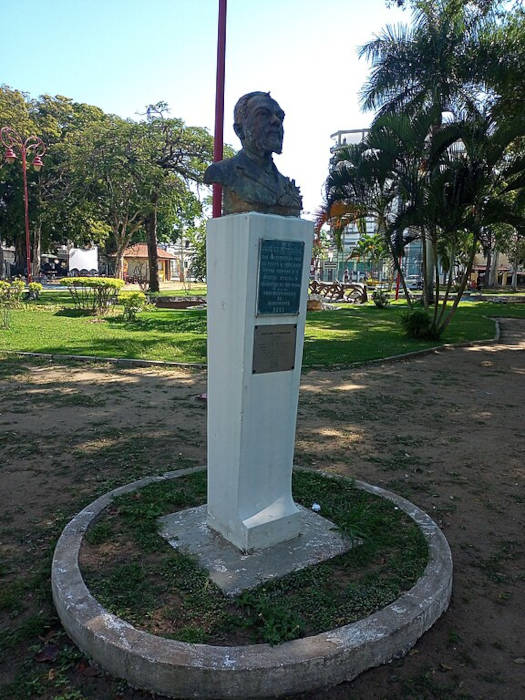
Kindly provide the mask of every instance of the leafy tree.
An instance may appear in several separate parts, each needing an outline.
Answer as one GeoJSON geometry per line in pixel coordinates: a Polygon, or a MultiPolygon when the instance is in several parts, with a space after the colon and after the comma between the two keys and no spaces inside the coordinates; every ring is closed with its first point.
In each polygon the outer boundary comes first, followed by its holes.
{"type": "Polygon", "coordinates": [[[147,236],[151,291],[159,291],[157,256],[158,226],[158,214],[161,210],[164,221],[164,238],[175,240],[180,230],[181,222],[191,226],[202,210],[198,199],[188,186],[188,182],[202,183],[204,171],[211,161],[213,150],[213,139],[205,128],[186,126],[182,119],[167,118],[168,106],[164,101],[148,106],[144,128],[148,151],[149,165],[155,166],[151,172],[151,203],[150,210],[145,220],[145,227],[147,236]],[[168,232],[170,224],[173,232],[171,237],[168,232]]]}
{"type": "MultiPolygon", "coordinates": [[[[91,214],[91,208],[88,202],[78,201],[71,197],[71,182],[67,143],[74,133],[86,128],[88,124],[97,123],[106,119],[101,109],[91,106],[74,102],[66,97],[44,95],[34,100],[24,93],[2,85],[0,89],[0,125],[9,125],[16,129],[24,139],[33,134],[41,137],[47,147],[43,169],[37,174],[28,168],[28,185],[30,224],[32,243],[33,274],[37,274],[42,244],[46,248],[52,243],[81,242],[103,239],[107,231],[91,214]]],[[[5,166],[0,170],[0,204],[3,214],[0,220],[0,237],[15,246],[17,264],[22,267],[25,256],[25,236],[23,220],[23,203],[22,180],[19,169],[5,166]]]]}
{"type": "Polygon", "coordinates": [[[206,278],[207,271],[206,268],[206,229],[205,222],[201,222],[199,225],[188,230],[186,235],[191,242],[195,252],[194,253],[191,263],[191,273],[197,280],[202,281],[206,278]]]}
{"type": "Polygon", "coordinates": [[[115,276],[120,278],[123,274],[123,254],[134,233],[144,226],[145,220],[150,210],[151,188],[148,179],[150,172],[144,172],[144,164],[146,160],[142,127],[138,124],[114,117],[106,122],[95,125],[80,132],[74,142],[70,144],[70,161],[74,195],[78,201],[89,202],[96,218],[105,222],[111,228],[111,243],[116,255],[115,276]]]}

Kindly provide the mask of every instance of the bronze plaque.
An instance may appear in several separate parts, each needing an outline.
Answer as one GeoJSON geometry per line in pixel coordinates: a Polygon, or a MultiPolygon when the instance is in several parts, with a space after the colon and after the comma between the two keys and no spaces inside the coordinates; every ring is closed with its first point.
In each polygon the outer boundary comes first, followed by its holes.
{"type": "Polygon", "coordinates": [[[257,315],[284,314],[298,314],[300,305],[304,252],[304,242],[267,239],[263,239],[260,243],[257,306],[257,315]]]}
{"type": "Polygon", "coordinates": [[[253,363],[252,373],[263,373],[293,370],[295,365],[295,356],[297,328],[297,324],[280,324],[276,325],[255,325],[254,332],[253,363]]]}

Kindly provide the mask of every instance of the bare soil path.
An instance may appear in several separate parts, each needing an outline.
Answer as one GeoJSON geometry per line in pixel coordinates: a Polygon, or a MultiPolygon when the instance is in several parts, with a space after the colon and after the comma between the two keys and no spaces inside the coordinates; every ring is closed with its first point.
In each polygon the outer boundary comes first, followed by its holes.
{"type": "MultiPolygon", "coordinates": [[[[445,532],[453,553],[455,572],[453,599],[449,610],[406,657],[366,673],[352,682],[324,692],[304,694],[303,699],[461,698],[518,700],[525,697],[525,419],[525,320],[502,320],[500,343],[437,352],[405,361],[337,371],[311,371],[302,377],[296,449],[296,463],[352,476],[397,491],[431,514],[445,532]]],[[[62,633],[49,599],[49,556],[62,526],[84,505],[108,489],[141,476],[205,462],[205,404],[197,398],[205,389],[205,372],[157,368],[123,368],[107,364],[56,363],[8,359],[0,363],[0,698],[59,698],[134,699],[152,697],[106,677],[75,652],[62,633]]]]}

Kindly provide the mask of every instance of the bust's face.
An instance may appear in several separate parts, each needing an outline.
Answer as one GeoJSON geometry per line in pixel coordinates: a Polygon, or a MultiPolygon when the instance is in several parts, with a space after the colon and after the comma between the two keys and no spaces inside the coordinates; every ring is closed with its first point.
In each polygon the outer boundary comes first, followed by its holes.
{"type": "Polygon", "coordinates": [[[261,156],[274,152],[278,153],[282,152],[284,113],[277,102],[267,95],[261,95],[253,98],[249,101],[245,120],[243,126],[243,146],[249,150],[261,156]]]}

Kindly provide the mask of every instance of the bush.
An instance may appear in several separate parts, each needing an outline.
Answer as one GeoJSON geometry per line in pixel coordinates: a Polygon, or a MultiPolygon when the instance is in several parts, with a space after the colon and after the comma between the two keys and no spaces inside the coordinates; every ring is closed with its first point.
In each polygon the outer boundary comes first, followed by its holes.
{"type": "Polygon", "coordinates": [[[375,305],[379,308],[385,308],[389,305],[390,301],[388,292],[381,290],[375,290],[372,294],[372,299],[375,305]]]}
{"type": "Polygon", "coordinates": [[[28,286],[29,291],[28,300],[36,300],[38,299],[43,288],[43,285],[37,282],[31,282],[28,286]]]}
{"type": "Polygon", "coordinates": [[[143,292],[130,292],[123,294],[119,297],[119,301],[122,303],[124,308],[123,315],[124,320],[133,321],[136,319],[136,315],[144,309],[147,303],[146,297],[143,292]]]}
{"type": "Polygon", "coordinates": [[[9,297],[12,302],[12,308],[20,308],[22,300],[22,296],[26,290],[26,286],[24,281],[20,279],[15,279],[10,283],[9,287],[9,297]]]}
{"type": "Polygon", "coordinates": [[[76,308],[95,314],[104,314],[117,300],[119,291],[124,284],[123,280],[114,278],[94,277],[75,277],[63,279],[63,284],[67,285],[69,291],[72,297],[76,308]]]}
{"type": "Polygon", "coordinates": [[[401,315],[401,323],[408,337],[416,339],[429,340],[435,340],[439,339],[440,333],[435,327],[429,314],[423,309],[415,309],[417,310],[407,311],[401,315]]]}
{"type": "Polygon", "coordinates": [[[12,309],[20,307],[22,295],[25,290],[25,282],[19,279],[9,282],[0,280],[0,326],[4,329],[9,329],[10,325],[10,313],[12,309]]]}

